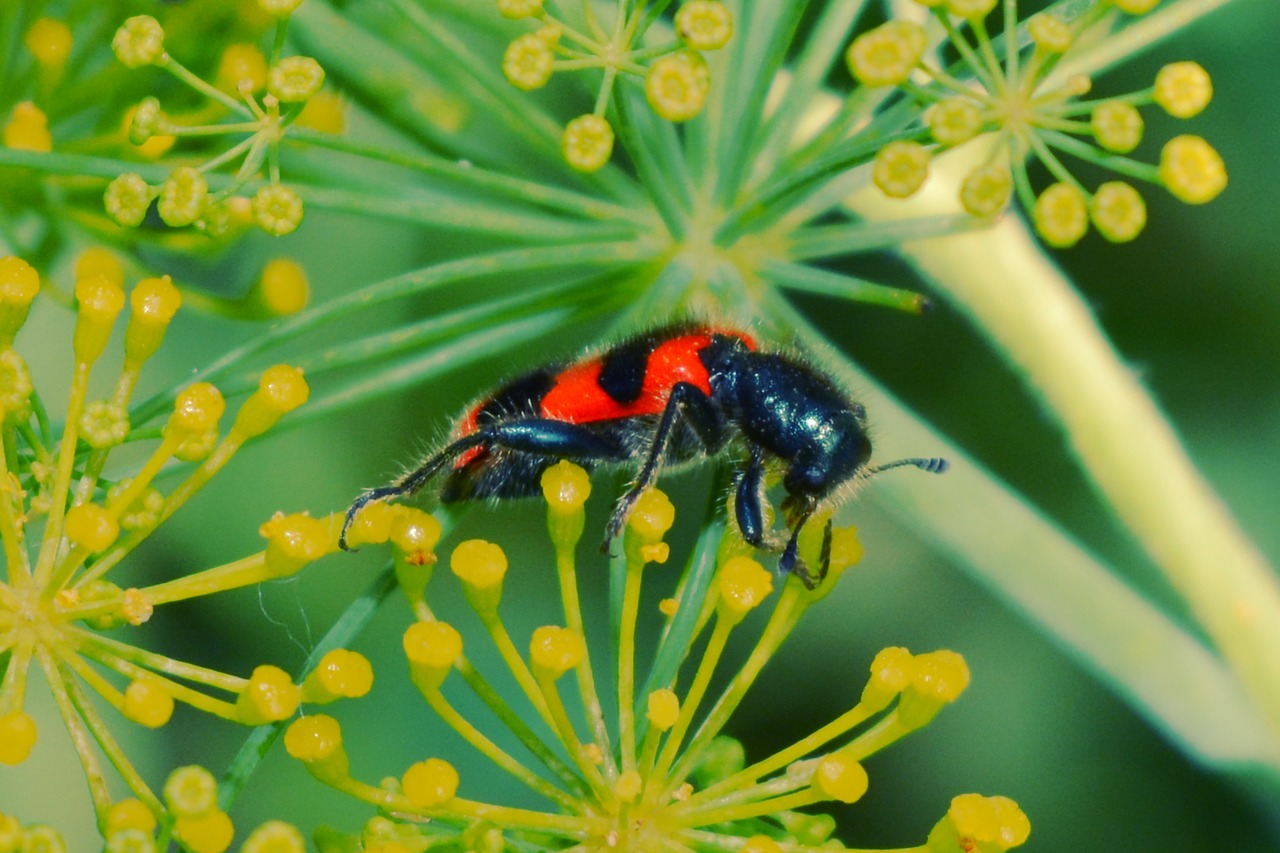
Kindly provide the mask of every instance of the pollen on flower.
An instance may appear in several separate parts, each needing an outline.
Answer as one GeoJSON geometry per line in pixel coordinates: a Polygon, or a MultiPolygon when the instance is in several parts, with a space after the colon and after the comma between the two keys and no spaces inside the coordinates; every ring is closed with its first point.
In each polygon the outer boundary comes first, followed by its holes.
{"type": "Polygon", "coordinates": [[[129,624],[136,626],[146,623],[154,613],[154,605],[146,593],[136,588],[125,589],[122,595],[121,613],[129,624]]]}
{"type": "Polygon", "coordinates": [[[576,170],[590,173],[601,169],[610,159],[614,142],[614,133],[608,122],[604,118],[591,114],[587,114],[574,119],[568,123],[563,133],[561,143],[562,153],[567,163],[576,170]]]}
{"type": "Polygon", "coordinates": [[[142,177],[135,173],[125,173],[112,180],[108,185],[104,194],[104,207],[108,215],[119,224],[126,227],[136,227],[142,222],[153,197],[153,190],[142,177]]]}
{"type": "Polygon", "coordinates": [[[1014,189],[1014,179],[1007,168],[1000,165],[993,164],[980,167],[965,175],[964,181],[960,183],[960,206],[975,216],[994,216],[1004,210],[1014,189]]]}
{"type": "Polygon", "coordinates": [[[872,178],[877,187],[886,195],[892,198],[907,198],[917,192],[928,177],[930,155],[928,149],[918,142],[899,140],[890,143],[879,150],[873,163],[872,178]]]}
{"type": "Polygon", "coordinates": [[[677,52],[658,58],[651,63],[645,78],[645,89],[647,100],[658,115],[672,122],[683,122],[691,119],[701,112],[710,89],[710,73],[706,62],[697,51],[686,50],[677,52]]]}
{"type": "Polygon", "coordinates": [[[15,105],[10,117],[3,130],[2,139],[4,146],[12,149],[45,152],[52,151],[52,138],[45,113],[28,100],[15,105]]]}
{"type": "Polygon", "coordinates": [[[543,626],[534,630],[530,645],[530,658],[535,670],[554,680],[581,663],[586,653],[586,647],[582,637],[572,630],[558,626],[543,626]]]}
{"type": "Polygon", "coordinates": [[[269,184],[260,188],[255,194],[251,203],[253,221],[263,230],[275,236],[282,236],[292,233],[300,224],[304,215],[304,207],[302,199],[294,190],[279,184],[269,184]]]}
{"type": "Polygon", "coordinates": [[[1228,180],[1226,168],[1221,156],[1201,136],[1183,135],[1171,139],[1162,149],[1159,168],[1160,177],[1165,186],[1175,197],[1189,204],[1204,204],[1216,198],[1226,187],[1228,180]]]}
{"type": "Polygon", "coordinates": [[[1122,181],[1113,181],[1102,184],[1092,197],[1090,204],[1090,214],[1093,224],[1104,238],[1112,242],[1125,242],[1133,240],[1141,233],[1146,223],[1146,207],[1142,197],[1134,187],[1122,181]]]}
{"type": "Polygon", "coordinates": [[[884,707],[910,685],[915,677],[915,668],[914,657],[907,649],[899,647],[888,647],[880,651],[873,660],[870,670],[871,674],[863,690],[860,701],[870,708],[879,709],[884,707]]]}
{"type": "Polygon", "coordinates": [[[416,808],[431,808],[443,805],[455,797],[460,778],[456,770],[449,762],[436,758],[431,758],[413,765],[404,774],[401,781],[402,789],[406,797],[416,808]]]}
{"type": "Polygon", "coordinates": [[[128,18],[119,28],[112,39],[112,49],[119,61],[129,68],[136,68],[158,62],[164,55],[164,29],[154,17],[146,15],[139,15],[128,18]]]}
{"type": "Polygon", "coordinates": [[[62,21],[52,18],[42,17],[35,20],[23,35],[23,44],[39,64],[46,66],[57,67],[64,65],[70,54],[73,44],[71,29],[62,21]]]}
{"type": "Polygon", "coordinates": [[[916,656],[913,661],[914,672],[911,684],[903,693],[898,708],[899,721],[908,729],[917,728],[924,725],[934,717],[942,707],[956,700],[968,686],[970,675],[967,665],[961,655],[948,650],[941,650],[916,656]]]}
{"type": "Polygon", "coordinates": [[[740,618],[757,606],[772,592],[773,584],[772,575],[756,561],[746,557],[732,557],[721,567],[717,577],[717,587],[721,612],[736,618],[740,618]]]}
{"type": "Polygon", "coordinates": [[[266,58],[256,45],[244,43],[232,43],[223,50],[215,77],[215,86],[228,94],[237,95],[240,91],[244,84],[249,92],[258,92],[266,86],[268,69],[266,58]]]}
{"type": "Polygon", "coordinates": [[[1036,230],[1049,245],[1060,248],[1070,247],[1079,241],[1088,230],[1089,219],[1088,202],[1083,193],[1074,185],[1062,182],[1048,186],[1037,199],[1033,212],[1033,218],[1036,230]]]}
{"type": "Polygon", "coordinates": [[[1138,146],[1141,141],[1144,129],[1144,122],[1137,108],[1124,101],[1111,100],[1101,102],[1094,107],[1090,123],[1093,134],[1099,145],[1108,150],[1118,153],[1128,153],[1138,146]]]}
{"type": "Polygon", "coordinates": [[[149,728],[157,728],[167,723],[171,717],[175,706],[174,699],[167,686],[157,678],[146,676],[133,680],[125,690],[122,712],[126,718],[149,728]]]}
{"type": "Polygon", "coordinates": [[[24,762],[29,755],[37,740],[37,728],[34,719],[24,712],[19,710],[0,715],[0,764],[15,765],[24,762]]]}
{"type": "Polygon", "coordinates": [[[862,34],[855,39],[846,53],[846,59],[851,72],[860,83],[869,86],[894,86],[905,82],[920,62],[927,44],[927,38],[923,28],[911,21],[890,21],[862,34]]]}
{"type": "Polygon", "coordinates": [[[267,80],[267,91],[284,103],[296,103],[308,100],[318,92],[324,84],[325,72],[318,62],[313,58],[304,56],[291,56],[282,59],[269,70],[267,80]]]}
{"type": "Polygon", "coordinates": [[[675,17],[675,26],[677,34],[686,45],[697,50],[714,50],[724,47],[732,37],[733,29],[733,17],[726,5],[718,0],[688,0],[682,4],[675,17]]]}
{"type": "Polygon", "coordinates": [[[306,678],[302,686],[302,701],[324,705],[339,698],[356,698],[366,695],[372,687],[373,671],[368,659],[359,653],[345,649],[334,649],[324,655],[316,667],[306,678]]]}
{"type": "Polygon", "coordinates": [[[260,725],[267,722],[274,722],[286,719],[296,711],[300,702],[300,690],[285,671],[272,665],[260,665],[254,669],[248,684],[236,700],[237,713],[240,720],[249,725],[260,725]]]}
{"type": "Polygon", "coordinates": [[[208,184],[202,173],[197,168],[183,166],[175,169],[161,186],[156,210],[163,222],[172,227],[182,227],[190,225],[198,219],[204,211],[208,196],[208,184]]]}
{"type": "Polygon", "coordinates": [[[546,85],[552,73],[555,57],[551,46],[539,33],[526,33],[513,40],[505,50],[502,63],[502,69],[509,82],[516,87],[526,91],[534,90],[546,85]]]}
{"type": "Polygon", "coordinates": [[[854,803],[868,791],[869,779],[865,769],[855,758],[843,752],[835,752],[825,757],[819,762],[812,779],[812,786],[825,797],[845,803],[854,803]]]}

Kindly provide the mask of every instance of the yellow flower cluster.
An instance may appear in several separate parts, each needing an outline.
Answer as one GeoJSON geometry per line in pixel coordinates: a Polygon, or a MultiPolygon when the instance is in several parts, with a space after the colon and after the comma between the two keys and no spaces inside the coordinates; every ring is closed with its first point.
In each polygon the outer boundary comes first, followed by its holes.
{"type": "MultiPolygon", "coordinates": [[[[294,721],[285,734],[286,749],[324,783],[378,808],[383,815],[368,822],[359,837],[333,841],[343,850],[412,851],[439,844],[442,849],[489,850],[526,839],[547,850],[741,849],[762,852],[823,848],[835,827],[832,819],[797,811],[817,804],[857,802],[869,786],[864,760],[928,722],[966,689],[970,674],[962,657],[947,650],[918,655],[894,647],[877,654],[860,699],[850,711],[787,747],[748,766],[740,746],[719,734],[755,679],[808,607],[820,601],[861,552],[853,528],[836,529],[830,542],[831,572],[816,590],[791,577],[777,591],[774,575],[755,560],[748,545],[731,534],[705,554],[705,569],[686,576],[662,607],[665,640],[647,667],[638,642],[643,580],[671,556],[664,538],[675,521],[675,508],[663,493],[650,489],[637,503],[625,534],[616,651],[604,676],[605,653],[589,648],[574,559],[591,485],[585,471],[565,461],[549,467],[541,479],[563,605],[563,623],[535,628],[523,654],[501,614],[507,555],[493,542],[469,539],[454,547],[447,561],[469,607],[524,696],[528,718],[490,686],[494,681],[469,656],[470,639],[429,605],[426,596],[442,526],[421,510],[374,503],[362,509],[350,531],[354,543],[391,542],[398,578],[416,617],[402,637],[410,678],[428,706],[474,748],[548,804],[543,810],[492,803],[480,781],[466,778],[442,756],[425,756],[379,786],[361,781],[353,772],[339,723],[325,714],[294,721]],[[745,663],[717,690],[712,688],[730,638],[772,600],[772,607],[745,663]],[[458,696],[477,696],[494,714],[504,730],[495,734],[459,710],[458,696]],[[541,765],[531,767],[502,745],[514,737],[541,765]],[[572,676],[581,704],[566,702],[563,680],[572,676]],[[611,702],[601,701],[606,677],[612,684],[611,702]]],[[[921,850],[950,853],[980,849],[998,853],[1024,843],[1031,827],[1012,800],[971,795],[958,797],[921,850]]],[[[810,560],[823,545],[816,535],[800,543],[810,560]]]]}
{"type": "Polygon", "coordinates": [[[152,850],[157,829],[174,832],[189,850],[219,853],[232,842],[231,820],[216,808],[216,786],[207,771],[189,768],[174,775],[160,797],[150,789],[124,753],[91,695],[132,723],[153,729],[168,724],[177,703],[248,726],[288,719],[302,702],[323,703],[367,693],[373,676],[364,658],[343,650],[332,651],[300,686],[278,666],[259,665],[247,679],[177,660],[103,632],[146,623],[159,606],[294,573],[336,547],[335,520],[281,514],[262,525],[267,548],[240,561],[141,587],[121,587],[112,579],[129,554],[218,472],[245,442],[262,434],[307,400],[309,389],[299,370],[283,364],[266,369],[223,435],[219,426],[226,404],[216,386],[200,381],[179,392],[155,447],[131,478],[113,481],[103,476],[115,448],[136,440],[127,407],[142,369],[160,347],[180,307],[181,294],[168,277],[143,279],[126,293],[121,263],[107,251],[90,249],[76,263],[73,369],[69,399],[60,432],[49,422],[15,340],[42,285],[37,271],[19,257],[0,257],[0,532],[6,567],[0,586],[0,654],[7,660],[0,689],[0,764],[25,762],[39,734],[36,722],[24,709],[29,671],[39,668],[81,759],[108,849],[152,850]],[[88,401],[91,378],[127,305],[120,369],[107,399],[88,401]],[[153,486],[156,476],[176,459],[193,464],[187,476],[166,496],[153,486]],[[114,801],[94,742],[123,779],[133,798],[114,801]],[[116,832],[128,832],[131,846],[111,847],[116,832]]]}
{"type": "Polygon", "coordinates": [[[605,28],[596,17],[592,4],[585,4],[586,31],[579,31],[532,0],[498,0],[498,9],[505,18],[537,20],[540,28],[512,39],[504,53],[502,70],[512,85],[527,91],[545,87],[554,72],[597,68],[604,72],[594,111],[569,122],[562,137],[562,151],[567,164],[582,172],[595,172],[611,159],[615,135],[604,114],[618,76],[628,76],[642,80],[647,101],[658,115],[672,122],[686,122],[701,113],[711,86],[710,70],[702,53],[725,47],[733,33],[733,18],[727,7],[719,0],[687,0],[678,9],[673,22],[677,40],[652,46],[642,43],[652,19],[644,5],[619,2],[612,30],[605,28]]]}
{"type": "MultiPolygon", "coordinates": [[[[1058,248],[1075,245],[1093,225],[1106,240],[1123,243],[1138,237],[1146,223],[1146,204],[1135,188],[1122,180],[1106,181],[1091,193],[1072,175],[1057,152],[1100,165],[1125,177],[1164,185],[1176,198],[1195,205],[1211,201],[1226,187],[1227,175],[1222,159],[1202,137],[1181,135],[1165,144],[1158,167],[1124,157],[1141,143],[1144,124],[1138,106],[1154,103],[1178,119],[1196,117],[1212,99],[1210,76],[1195,62],[1175,62],[1161,69],[1151,89],[1118,97],[1085,101],[1091,85],[1087,78],[1057,72],[1082,34],[1120,12],[1101,3],[1070,23],[1046,11],[1026,22],[1031,44],[1023,51],[1007,51],[1001,60],[983,22],[997,5],[996,0],[916,0],[928,7],[971,77],[961,77],[926,60],[929,41],[925,27],[912,21],[892,20],[857,37],[845,56],[855,78],[865,87],[899,86],[927,108],[920,128],[907,139],[896,140],[880,149],[873,167],[873,181],[888,197],[907,198],[926,182],[934,152],[957,147],[988,134],[995,138],[984,161],[973,168],[958,190],[961,206],[976,217],[998,215],[1015,191],[1045,242],[1058,248]],[[1028,158],[1040,159],[1056,180],[1038,194],[1032,190],[1025,165],[1028,158]]],[[[1115,4],[1128,14],[1141,14],[1154,4],[1115,4]]],[[[1013,19],[1011,0],[1003,0],[1007,23],[1013,19]]]]}

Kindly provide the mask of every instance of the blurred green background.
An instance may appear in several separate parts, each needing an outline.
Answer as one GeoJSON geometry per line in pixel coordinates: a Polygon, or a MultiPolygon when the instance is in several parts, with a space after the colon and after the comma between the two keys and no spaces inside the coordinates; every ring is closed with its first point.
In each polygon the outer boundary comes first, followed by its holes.
{"type": "MultiPolygon", "coordinates": [[[[1012,796],[1032,819],[1031,850],[1047,853],[1090,851],[1280,851],[1280,802],[1194,765],[1022,618],[878,509],[873,487],[843,515],[859,526],[868,556],[809,617],[729,726],[757,758],[854,704],[872,654],[886,644],[962,651],[975,676],[968,694],[934,723],[870,762],[871,787],[866,799],[841,811],[841,837],[851,847],[903,847],[921,841],[953,795],[968,791],[1012,796]]],[[[1232,184],[1211,206],[1193,209],[1151,189],[1148,231],[1134,244],[1116,248],[1094,235],[1055,258],[1078,284],[1118,348],[1175,423],[1195,461],[1272,563],[1280,563],[1280,178],[1273,133],[1280,129],[1279,2],[1240,0],[1094,83],[1096,93],[1144,89],[1164,62],[1194,58],[1214,75],[1215,101],[1188,131],[1205,135],[1227,160],[1232,184]]],[[[1184,610],[1157,572],[1102,509],[1065,451],[1064,438],[985,343],[943,304],[921,319],[848,303],[804,298],[801,307],[910,405],[1120,569],[1133,584],[1180,617],[1184,610]]],[[[344,506],[361,487],[381,482],[442,435],[455,411],[517,365],[489,362],[345,415],[279,433],[249,448],[137,555],[138,581],[217,564],[260,548],[257,526],[276,510],[326,513],[344,506]]],[[[172,655],[242,673],[263,660],[296,669],[314,640],[381,567],[376,554],[329,557],[296,579],[164,609],[144,628],[172,655]]],[[[251,233],[232,253],[195,262],[184,274],[235,291],[268,257],[284,251],[306,264],[317,300],[424,263],[457,245],[413,229],[317,213],[284,242],[251,233]]],[[[469,780],[495,776],[426,709],[404,677],[399,638],[409,614],[394,598],[354,647],[370,656],[379,678],[371,697],[335,706],[357,773],[373,781],[433,753],[456,762],[467,794],[469,780]]],[[[76,850],[92,850],[91,808],[70,746],[55,726],[42,689],[31,689],[32,713],[44,721],[41,740],[27,765],[0,770],[0,809],[60,826],[76,850]]],[[[494,538],[514,553],[506,609],[514,633],[554,619],[556,596],[538,505],[472,511],[454,538],[494,538]]],[[[280,816],[309,829],[321,821],[355,830],[369,810],[314,784],[300,766],[276,753],[266,761],[232,814],[241,828],[280,816]]],[[[157,783],[173,765],[198,760],[218,772],[243,740],[244,731],[180,709],[173,723],[154,734],[119,729],[148,778],[157,783]]],[[[147,383],[159,389],[256,331],[253,325],[187,314],[176,322],[161,369],[148,370],[147,383]]],[[[45,303],[20,339],[41,389],[62,387],[69,367],[69,317],[45,303]]],[[[910,283],[910,273],[893,258],[859,259],[856,272],[874,280],[910,283]]],[[[1154,161],[1162,141],[1186,127],[1148,112],[1148,140],[1136,154],[1154,161]]],[[[697,500],[710,478],[699,469],[670,480],[697,500]]],[[[601,524],[613,480],[599,476],[590,524],[601,524]]],[[[445,613],[458,606],[452,579],[441,576],[433,587],[445,613]]],[[[564,354],[592,340],[593,329],[578,329],[561,343],[564,354]]],[[[503,780],[483,791],[496,799],[525,796],[503,780]]],[[[603,616],[603,567],[590,600],[603,616]]],[[[674,537],[692,537],[688,517],[674,537]]]]}

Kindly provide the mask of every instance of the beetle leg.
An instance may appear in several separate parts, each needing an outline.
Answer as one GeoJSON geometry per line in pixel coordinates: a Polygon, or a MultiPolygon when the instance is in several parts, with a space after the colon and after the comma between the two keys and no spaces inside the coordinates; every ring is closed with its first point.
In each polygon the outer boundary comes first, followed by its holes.
{"type": "Polygon", "coordinates": [[[830,519],[825,523],[818,570],[814,572],[798,557],[798,538],[802,529],[817,509],[817,502],[809,500],[801,511],[778,563],[778,570],[782,573],[795,573],[809,590],[815,589],[826,577],[829,569],[832,540],[832,523],[830,519]]]}
{"type": "Polygon", "coordinates": [[[708,452],[713,452],[724,443],[724,419],[719,410],[702,390],[691,383],[679,382],[674,385],[655,431],[653,440],[645,456],[645,460],[633,484],[619,500],[606,528],[606,535],[601,547],[602,552],[608,553],[612,541],[621,531],[638,499],[655,481],[677,418],[682,416],[695,432],[708,452]]]}
{"type": "Polygon", "coordinates": [[[344,550],[351,550],[347,544],[347,533],[356,516],[363,507],[374,501],[411,495],[415,493],[461,454],[476,447],[502,448],[560,458],[625,460],[629,455],[624,447],[579,425],[543,418],[526,418],[486,426],[472,434],[459,438],[390,485],[364,491],[349,507],[339,537],[339,545],[344,550]]]}
{"type": "Polygon", "coordinates": [[[754,547],[761,548],[765,546],[765,528],[762,504],[762,482],[764,474],[764,464],[762,452],[752,446],[749,463],[738,475],[735,493],[735,516],[742,538],[754,547]]]}

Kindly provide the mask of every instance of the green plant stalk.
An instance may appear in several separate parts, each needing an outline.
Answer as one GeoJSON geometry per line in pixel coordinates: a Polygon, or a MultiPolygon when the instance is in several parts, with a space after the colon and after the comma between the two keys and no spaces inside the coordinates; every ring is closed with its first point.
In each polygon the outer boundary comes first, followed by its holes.
{"type": "Polygon", "coordinates": [[[1274,571],[1240,529],[1191,462],[1169,423],[1114,349],[1081,298],[1038,249],[1021,223],[1009,218],[992,231],[906,245],[903,252],[980,328],[1064,427],[1074,452],[1089,478],[1183,597],[1280,739],[1280,591],[1274,571]]]}

